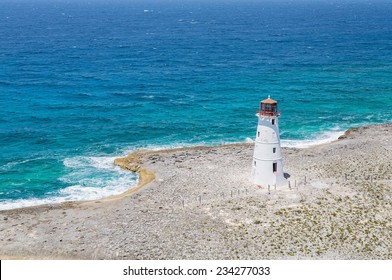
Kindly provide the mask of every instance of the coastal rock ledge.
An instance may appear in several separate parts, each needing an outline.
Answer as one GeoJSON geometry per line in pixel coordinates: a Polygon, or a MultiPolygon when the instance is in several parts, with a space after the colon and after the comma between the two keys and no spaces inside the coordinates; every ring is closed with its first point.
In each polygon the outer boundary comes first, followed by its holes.
{"type": "Polygon", "coordinates": [[[280,188],[257,188],[251,183],[250,178],[253,144],[237,144],[214,147],[196,147],[157,151],[139,150],[123,158],[116,159],[115,164],[129,170],[139,173],[139,185],[121,195],[100,200],[49,205],[4,211],[0,211],[0,258],[61,259],[392,259],[392,123],[352,129],[346,132],[338,141],[305,149],[283,148],[284,167],[291,185],[280,188]]]}

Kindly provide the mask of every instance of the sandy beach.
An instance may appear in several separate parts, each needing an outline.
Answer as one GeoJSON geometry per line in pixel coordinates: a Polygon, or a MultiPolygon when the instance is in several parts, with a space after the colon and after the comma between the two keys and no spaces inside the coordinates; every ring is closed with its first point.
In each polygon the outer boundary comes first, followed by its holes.
{"type": "Polygon", "coordinates": [[[257,188],[250,180],[253,147],[251,143],[237,144],[214,147],[196,147],[157,151],[140,150],[123,158],[116,159],[115,164],[140,174],[139,185],[122,195],[95,201],[73,202],[4,211],[0,211],[0,258],[57,259],[392,259],[392,123],[350,129],[338,141],[305,149],[283,148],[284,169],[290,176],[290,186],[278,188],[257,188]]]}

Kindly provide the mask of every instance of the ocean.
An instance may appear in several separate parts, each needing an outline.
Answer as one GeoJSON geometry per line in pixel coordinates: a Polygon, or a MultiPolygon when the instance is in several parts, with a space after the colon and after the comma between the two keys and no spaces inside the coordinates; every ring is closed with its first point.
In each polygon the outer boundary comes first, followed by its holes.
{"type": "Polygon", "coordinates": [[[392,3],[388,1],[307,1],[303,0],[281,1],[224,1],[168,1],[84,1],[4,0],[0,5],[0,210],[50,203],[100,198],[121,193],[137,184],[137,175],[114,166],[113,159],[141,148],[156,149],[200,145],[218,145],[227,143],[252,141],[256,132],[257,120],[255,114],[261,100],[268,96],[279,101],[282,146],[301,147],[331,141],[348,128],[392,121],[392,3]]]}

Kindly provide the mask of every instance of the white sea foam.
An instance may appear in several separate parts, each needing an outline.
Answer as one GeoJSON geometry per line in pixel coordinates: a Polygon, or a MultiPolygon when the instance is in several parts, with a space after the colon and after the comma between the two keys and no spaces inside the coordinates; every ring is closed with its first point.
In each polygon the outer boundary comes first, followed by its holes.
{"type": "Polygon", "coordinates": [[[153,99],[156,97],[152,95],[143,95],[145,96],[141,96],[141,98],[148,99],[153,99]]]}
{"type": "Polygon", "coordinates": [[[211,143],[201,142],[191,143],[178,142],[174,143],[165,145],[164,144],[160,145],[155,145],[151,144],[144,146],[136,147],[138,148],[133,147],[129,147],[125,149],[124,154],[128,154],[133,152],[141,148],[155,151],[173,149],[191,147],[201,146],[212,145],[219,145],[228,144],[226,143],[211,143]]]}
{"type": "Polygon", "coordinates": [[[9,209],[33,206],[47,204],[55,204],[68,201],[93,200],[120,194],[137,185],[138,179],[137,175],[131,172],[122,169],[114,165],[114,159],[117,157],[87,157],[80,156],[76,157],[63,159],[63,165],[69,169],[67,174],[59,179],[59,180],[70,186],[58,191],[47,193],[47,197],[41,198],[35,198],[11,200],[0,201],[0,210],[5,210],[9,209]]]}
{"type": "Polygon", "coordinates": [[[0,170],[4,170],[5,171],[10,169],[17,165],[27,163],[33,161],[43,159],[41,158],[34,158],[36,159],[31,159],[23,160],[19,161],[9,162],[6,164],[2,166],[0,166],[0,170]]]}
{"type": "Polygon", "coordinates": [[[50,204],[54,204],[66,201],[62,198],[56,197],[47,197],[49,198],[37,199],[38,198],[27,199],[7,200],[0,202],[0,210],[7,210],[11,209],[27,207],[39,205],[50,204]]]}
{"type": "Polygon", "coordinates": [[[117,157],[92,157],[76,156],[78,157],[66,158],[63,162],[64,166],[71,168],[78,168],[93,167],[99,169],[111,169],[115,168],[114,161],[117,157]]]}
{"type": "Polygon", "coordinates": [[[282,147],[303,148],[308,148],[312,146],[323,144],[326,144],[332,142],[336,140],[342,135],[344,134],[344,131],[332,129],[331,131],[324,132],[312,139],[294,140],[281,140],[281,143],[282,147]]]}
{"type": "Polygon", "coordinates": [[[131,182],[128,180],[118,180],[112,182],[115,183],[104,188],[93,187],[89,187],[78,185],[68,187],[59,191],[58,196],[51,196],[44,198],[19,199],[17,200],[7,200],[0,202],[0,210],[4,210],[34,206],[48,204],[55,204],[70,201],[93,200],[120,194],[128,190],[131,186],[131,182]],[[121,183],[118,181],[122,181],[121,183]]]}

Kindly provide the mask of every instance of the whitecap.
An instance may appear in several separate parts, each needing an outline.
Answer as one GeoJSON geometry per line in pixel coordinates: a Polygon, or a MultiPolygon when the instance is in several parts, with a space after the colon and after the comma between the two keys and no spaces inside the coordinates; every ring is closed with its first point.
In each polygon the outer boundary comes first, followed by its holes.
{"type": "Polygon", "coordinates": [[[141,96],[141,98],[148,99],[152,99],[156,98],[152,95],[143,95],[145,96],[141,96]]]}
{"type": "Polygon", "coordinates": [[[9,162],[1,166],[0,165],[0,170],[5,171],[10,169],[17,165],[27,163],[33,161],[43,159],[40,157],[37,158],[29,159],[17,161],[9,162]]]}
{"type": "Polygon", "coordinates": [[[371,120],[370,119],[374,118],[374,115],[372,114],[365,116],[365,119],[371,120]]]}
{"type": "Polygon", "coordinates": [[[203,146],[207,144],[203,142],[198,142],[200,143],[176,143],[164,145],[152,145],[154,144],[148,145],[144,149],[156,151],[161,150],[173,149],[190,147],[199,146],[203,146]]]}
{"type": "Polygon", "coordinates": [[[311,139],[293,140],[288,139],[282,140],[281,139],[281,143],[282,147],[301,148],[308,148],[312,146],[323,144],[326,144],[334,141],[344,134],[344,131],[338,129],[338,128],[334,128],[330,131],[327,131],[322,133],[311,139]]]}

